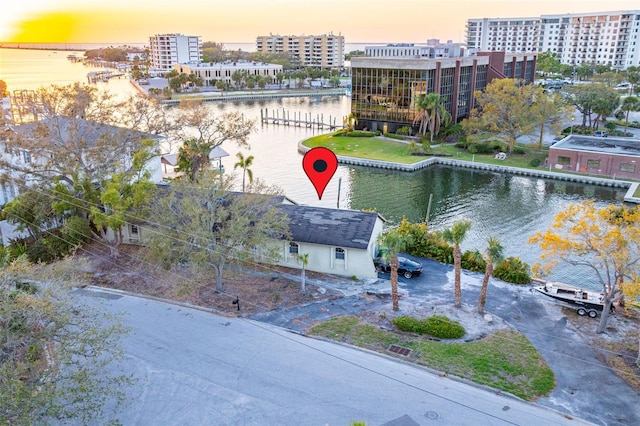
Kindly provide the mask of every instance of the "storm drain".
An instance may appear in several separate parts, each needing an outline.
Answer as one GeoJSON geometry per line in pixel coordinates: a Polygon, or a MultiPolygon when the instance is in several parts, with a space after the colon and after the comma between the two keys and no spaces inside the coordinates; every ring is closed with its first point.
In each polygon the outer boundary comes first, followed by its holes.
{"type": "Polygon", "coordinates": [[[388,349],[388,351],[398,354],[405,357],[410,355],[412,351],[411,349],[394,344],[392,344],[388,349]]]}

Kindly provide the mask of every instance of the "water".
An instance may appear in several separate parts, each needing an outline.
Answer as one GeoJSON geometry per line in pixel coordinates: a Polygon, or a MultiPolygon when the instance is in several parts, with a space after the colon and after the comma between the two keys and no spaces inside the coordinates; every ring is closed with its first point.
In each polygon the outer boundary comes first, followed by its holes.
{"type": "MultiPolygon", "coordinates": [[[[599,205],[622,202],[626,190],[446,167],[433,167],[419,172],[411,173],[355,167],[340,166],[325,190],[322,200],[318,200],[316,193],[301,167],[302,157],[297,151],[297,143],[319,131],[304,128],[258,124],[258,130],[248,139],[252,148],[248,151],[227,143],[222,147],[231,155],[222,161],[228,173],[233,170],[237,152],[254,156],[253,174],[269,184],[278,185],[289,198],[301,204],[336,208],[338,200],[338,186],[340,181],[340,208],[373,209],[379,212],[391,223],[398,223],[404,215],[413,222],[425,220],[429,195],[434,194],[429,220],[430,229],[442,229],[461,219],[470,219],[473,225],[463,245],[463,249],[483,249],[490,234],[499,238],[505,247],[507,256],[517,256],[531,264],[536,261],[540,253],[538,248],[526,242],[533,233],[547,228],[555,215],[569,203],[593,198],[599,205]]],[[[86,81],[86,73],[91,70],[80,64],[73,64],[67,60],[65,51],[55,54],[50,52],[0,49],[0,78],[7,82],[10,90],[36,88],[50,83],[65,84],[77,81],[86,81]]],[[[268,109],[270,114],[275,110],[309,114],[313,116],[336,117],[338,124],[350,109],[350,98],[343,97],[303,98],[208,104],[215,114],[240,110],[245,117],[259,120],[261,109],[268,109]]],[[[553,279],[587,287],[598,287],[589,276],[572,268],[560,268],[552,275],[553,279]]],[[[134,93],[134,89],[124,80],[113,80],[100,86],[121,94],[134,93]]]]}

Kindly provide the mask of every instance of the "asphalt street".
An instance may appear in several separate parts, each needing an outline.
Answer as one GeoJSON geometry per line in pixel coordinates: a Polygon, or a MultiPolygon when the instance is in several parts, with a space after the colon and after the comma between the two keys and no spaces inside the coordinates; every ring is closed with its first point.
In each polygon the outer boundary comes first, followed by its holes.
{"type": "Polygon", "coordinates": [[[314,339],[268,324],[241,318],[227,318],[207,312],[98,289],[78,291],[80,301],[112,313],[119,313],[132,332],[123,338],[125,361],[116,371],[133,374],[137,381],[128,391],[129,404],[118,417],[123,425],[349,425],[354,421],[364,421],[368,426],[381,425],[577,425],[586,423],[543,407],[433,374],[425,369],[381,355],[326,341],[314,339]]]}
{"type": "MultiPolygon", "coordinates": [[[[600,362],[592,349],[571,326],[560,307],[529,291],[531,286],[516,286],[492,279],[487,298],[486,311],[498,316],[526,336],[541,354],[554,372],[557,384],[553,392],[547,397],[539,399],[536,403],[600,425],[640,425],[640,397],[610,369],[600,362]]],[[[365,286],[358,291],[333,286],[331,282],[315,283],[345,291],[349,297],[257,315],[252,318],[302,332],[315,322],[326,320],[337,315],[349,315],[368,310],[390,303],[388,299],[361,297],[358,293],[390,293],[389,273],[380,273],[380,281],[365,286]]],[[[430,260],[407,256],[422,263],[425,267],[422,275],[411,279],[399,278],[399,287],[401,294],[400,309],[408,305],[434,306],[453,303],[453,267],[430,260]]],[[[476,307],[481,284],[482,274],[463,271],[462,278],[463,303],[476,307]]]]}

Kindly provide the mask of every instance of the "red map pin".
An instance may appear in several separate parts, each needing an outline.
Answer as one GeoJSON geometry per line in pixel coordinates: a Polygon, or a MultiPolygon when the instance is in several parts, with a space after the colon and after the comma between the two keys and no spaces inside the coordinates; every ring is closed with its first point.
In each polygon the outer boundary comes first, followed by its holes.
{"type": "Polygon", "coordinates": [[[338,161],[334,152],[327,148],[321,147],[315,147],[310,150],[304,155],[302,163],[303,169],[315,188],[319,198],[321,200],[324,190],[337,169],[338,161]]]}

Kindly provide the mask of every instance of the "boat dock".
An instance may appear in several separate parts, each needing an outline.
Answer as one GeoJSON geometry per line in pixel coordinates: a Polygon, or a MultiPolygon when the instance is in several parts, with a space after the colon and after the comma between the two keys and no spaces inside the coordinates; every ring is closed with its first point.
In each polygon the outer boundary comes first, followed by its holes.
{"type": "Polygon", "coordinates": [[[96,83],[100,81],[105,82],[112,78],[117,78],[126,77],[126,73],[120,73],[108,70],[104,70],[100,71],[92,71],[87,74],[87,78],[89,83],[96,83]]]}
{"type": "MultiPolygon", "coordinates": [[[[335,130],[339,127],[336,123],[337,118],[329,116],[328,118],[328,122],[325,122],[324,114],[317,114],[314,118],[311,113],[304,113],[304,119],[302,113],[303,112],[293,112],[293,118],[291,118],[290,112],[284,109],[280,110],[273,110],[270,116],[267,108],[263,110],[261,108],[261,124],[272,124],[290,126],[303,127],[321,129],[327,129],[331,131],[335,130]]],[[[338,125],[342,126],[342,122],[338,125]]]]}

